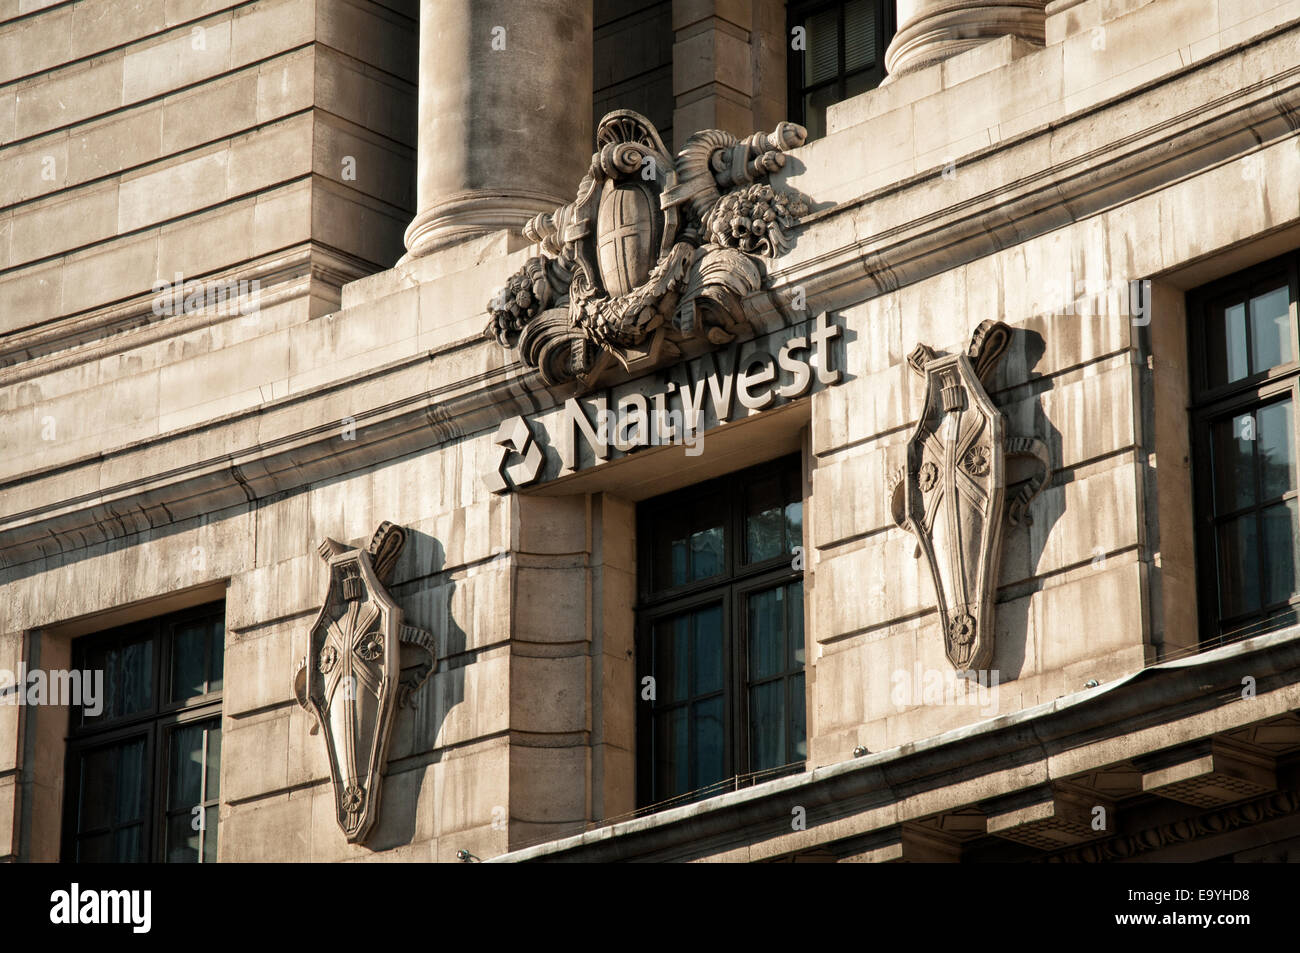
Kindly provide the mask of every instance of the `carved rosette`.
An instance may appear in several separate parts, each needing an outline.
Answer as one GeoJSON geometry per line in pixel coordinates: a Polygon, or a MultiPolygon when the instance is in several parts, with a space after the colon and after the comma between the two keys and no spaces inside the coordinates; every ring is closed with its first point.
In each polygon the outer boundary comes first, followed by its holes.
{"type": "Polygon", "coordinates": [[[322,607],[310,631],[308,652],[294,675],[295,698],[313,717],[312,735],[322,728],[328,754],[339,826],[350,843],[363,843],[377,820],[388,744],[397,707],[408,704],[412,693],[437,666],[431,633],[403,624],[403,613],[385,589],[406,537],[403,528],[384,521],[365,550],[351,549],[327,538],[318,549],[329,568],[329,581],[322,607]],[[419,660],[403,669],[399,650],[405,643],[419,660]]]}
{"type": "Polygon", "coordinates": [[[1007,438],[1005,419],[984,390],[1009,343],[1010,329],[1002,322],[984,321],[976,331],[967,352],[942,357],[920,344],[908,359],[912,368],[926,379],[926,391],[922,415],[907,445],[907,463],[890,478],[891,513],[897,525],[913,534],[917,541],[917,555],[925,557],[933,580],[947,656],[959,671],[985,668],[992,659],[994,610],[1004,519],[1018,524],[1051,470],[1046,446],[1035,438],[1007,438]],[[1006,469],[1008,457],[1027,456],[1039,463],[1039,471],[1024,482],[1008,507],[1006,469]]]}
{"type": "Polygon", "coordinates": [[[523,234],[541,244],[544,255],[529,259],[487,306],[492,318],[484,332],[505,347],[518,347],[522,362],[537,369],[549,387],[572,382],[589,387],[614,360],[626,370],[648,369],[680,355],[682,344],[695,338],[714,346],[727,343],[749,328],[742,301],[762,286],[763,274],[757,256],[777,257],[789,249],[792,231],[809,208],[800,196],[761,181],[784,166],[786,151],[805,142],[806,129],[782,122],[772,134],[758,133],[742,141],[718,129],[694,133],[674,159],[648,119],[628,109],[607,114],[597,130],[597,148],[574,202],[532,219],[523,234]]]}

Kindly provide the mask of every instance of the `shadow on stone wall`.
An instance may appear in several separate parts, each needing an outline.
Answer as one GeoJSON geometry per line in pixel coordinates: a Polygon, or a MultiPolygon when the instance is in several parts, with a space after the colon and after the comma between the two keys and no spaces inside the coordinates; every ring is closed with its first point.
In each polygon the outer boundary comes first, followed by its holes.
{"type": "MultiPolygon", "coordinates": [[[[405,623],[428,630],[434,637],[438,662],[437,668],[411,697],[412,705],[398,710],[389,747],[381,815],[365,846],[372,851],[382,851],[428,840],[436,835],[440,805],[431,767],[442,760],[441,752],[434,749],[450,711],[465,698],[467,633],[453,617],[453,599],[458,583],[443,575],[447,553],[442,543],[430,535],[407,528],[407,544],[397,564],[389,592],[403,610],[405,623]]],[[[402,666],[415,662],[415,651],[403,645],[402,666]]]]}
{"type": "MultiPolygon", "coordinates": [[[[1023,379],[1032,389],[1032,422],[1026,431],[1023,414],[1009,415],[1008,434],[1016,436],[1035,436],[1047,445],[1052,468],[1040,493],[1029,508],[1034,523],[1004,527],[1002,560],[995,625],[996,637],[993,664],[1003,684],[1018,678],[1023,670],[1030,633],[1031,596],[1042,587],[1036,577],[1038,566],[1053,528],[1064,513],[1064,492],[1058,484],[1063,450],[1061,433],[1048,419],[1043,409],[1042,394],[1053,388],[1054,382],[1034,369],[1046,351],[1045,341],[1037,331],[1016,330],[1012,346],[1028,375],[1023,379]]],[[[1008,466],[1007,500],[1012,498],[1029,474],[1013,464],[1008,466]]]]}

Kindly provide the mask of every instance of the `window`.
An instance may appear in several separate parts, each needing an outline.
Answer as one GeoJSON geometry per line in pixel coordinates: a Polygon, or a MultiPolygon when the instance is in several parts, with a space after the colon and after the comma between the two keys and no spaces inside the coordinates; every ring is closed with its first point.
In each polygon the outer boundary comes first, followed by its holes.
{"type": "Polygon", "coordinates": [[[1203,645],[1277,629],[1296,621],[1300,595],[1296,553],[1300,543],[1300,512],[1297,491],[1295,406],[1300,398],[1300,367],[1297,363],[1297,255],[1293,254],[1202,288],[1188,296],[1191,343],[1198,571],[1203,645]]]}
{"type": "Polygon", "coordinates": [[[697,799],[803,767],[806,754],[802,569],[796,569],[795,547],[802,547],[802,489],[800,460],[795,456],[645,502],[638,509],[639,541],[638,685],[653,676],[654,698],[642,700],[638,725],[638,800],[644,806],[682,798],[697,799]]]}
{"type": "Polygon", "coordinates": [[[103,673],[102,698],[72,710],[68,747],[64,860],[96,862],[212,862],[216,860],[224,642],[224,603],[215,604],[133,624],[74,642],[73,669],[103,673]]]}
{"type": "Polygon", "coordinates": [[[884,53],[896,30],[894,0],[839,0],[835,2],[789,2],[787,9],[789,48],[787,69],[789,82],[788,111],[792,120],[806,126],[810,140],[826,135],[826,110],[828,106],[876,87],[885,78],[884,53]],[[803,50],[795,48],[796,28],[803,28],[803,50]]]}

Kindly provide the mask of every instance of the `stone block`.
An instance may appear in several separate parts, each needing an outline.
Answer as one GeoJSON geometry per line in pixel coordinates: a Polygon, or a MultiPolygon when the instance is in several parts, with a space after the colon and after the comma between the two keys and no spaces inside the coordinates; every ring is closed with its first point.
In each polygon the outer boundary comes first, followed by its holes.
{"type": "Polygon", "coordinates": [[[554,644],[583,643],[589,641],[588,596],[589,571],[581,566],[573,568],[554,568],[519,566],[515,571],[513,598],[514,617],[511,632],[513,641],[554,644]]]}
{"type": "Polygon", "coordinates": [[[504,835],[508,822],[510,808],[511,752],[505,744],[494,744],[444,758],[438,765],[433,822],[440,841],[449,833],[464,832],[477,827],[494,827],[504,835]]]}
{"type": "Polygon", "coordinates": [[[245,69],[230,75],[166,97],[162,105],[161,134],[162,140],[161,149],[155,149],[154,155],[167,155],[210,143],[277,117],[261,118],[256,108],[260,72],[256,69],[245,69]]]}
{"type": "Polygon", "coordinates": [[[13,138],[25,138],[39,134],[117,109],[123,104],[123,53],[117,52],[67,66],[55,72],[25,81],[17,89],[13,138]]]}
{"type": "Polygon", "coordinates": [[[181,28],[162,35],[158,40],[127,48],[122,65],[122,104],[130,104],[178,89],[225,71],[231,66],[231,25],[228,17],[198,23],[187,29],[181,28]]]}
{"type": "Polygon", "coordinates": [[[289,751],[289,711],[282,709],[244,718],[225,718],[222,740],[222,762],[221,795],[224,802],[240,801],[284,790],[287,786],[289,751]]]}
{"type": "Polygon", "coordinates": [[[587,794],[589,782],[589,749],[584,746],[566,747],[532,747],[515,744],[510,751],[510,797],[509,810],[511,820],[532,823],[582,822],[587,819],[587,794]]]}
{"type": "Polygon", "coordinates": [[[11,264],[18,265],[55,255],[70,248],[92,245],[106,240],[116,235],[118,218],[118,187],[116,182],[84,187],[61,195],[56,199],[30,204],[17,210],[12,219],[10,257],[11,264]]]}
{"type": "Polygon", "coordinates": [[[77,9],[69,24],[70,33],[67,59],[78,59],[149,36],[164,28],[164,0],[101,0],[101,2],[77,9]]]}
{"type": "Polygon", "coordinates": [[[510,726],[512,730],[542,733],[565,733],[589,730],[588,697],[588,659],[584,656],[545,658],[512,655],[510,661],[510,726]]]}
{"type": "Polygon", "coordinates": [[[219,822],[218,862],[305,862],[311,859],[313,823],[313,800],[309,797],[293,797],[281,794],[254,802],[227,808],[219,822]]]}

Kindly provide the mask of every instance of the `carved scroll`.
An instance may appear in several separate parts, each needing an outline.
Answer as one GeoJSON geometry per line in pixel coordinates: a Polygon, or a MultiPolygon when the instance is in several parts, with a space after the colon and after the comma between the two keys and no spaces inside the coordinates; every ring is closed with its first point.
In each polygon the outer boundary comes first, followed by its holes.
{"type": "Polygon", "coordinates": [[[943,357],[921,344],[909,356],[909,365],[927,381],[922,415],[907,445],[907,462],[890,480],[891,510],[896,524],[916,536],[918,556],[924,556],[932,574],[947,656],[959,671],[986,668],[994,651],[994,614],[1004,518],[1014,524],[1028,520],[1027,508],[1051,472],[1047,446],[1035,437],[1007,437],[1005,417],[984,390],[1009,343],[1011,330],[1002,322],[984,321],[976,331],[967,352],[943,357]],[[1039,471],[1024,482],[1008,506],[1006,462],[1014,456],[1036,460],[1039,471]]]}
{"type": "Polygon", "coordinates": [[[411,695],[436,667],[436,653],[430,632],[403,624],[403,613],[385,589],[405,542],[405,529],[388,522],[381,523],[367,550],[351,549],[327,537],[318,548],[329,567],[329,582],[322,607],[309,633],[308,655],[299,664],[293,680],[296,701],[313,716],[312,735],[322,727],[330,765],[338,823],[349,843],[363,843],[378,817],[387,750],[396,708],[409,704],[411,695]],[[402,669],[400,648],[403,643],[414,649],[419,661],[402,669]]]}

